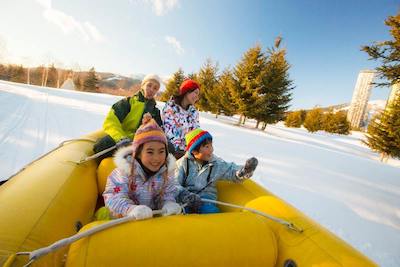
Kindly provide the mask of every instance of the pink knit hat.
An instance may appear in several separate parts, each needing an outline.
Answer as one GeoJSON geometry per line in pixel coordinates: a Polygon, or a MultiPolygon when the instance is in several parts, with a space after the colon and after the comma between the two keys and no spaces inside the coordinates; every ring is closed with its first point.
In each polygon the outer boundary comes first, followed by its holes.
{"type": "Polygon", "coordinates": [[[145,113],[142,120],[142,125],[137,129],[134,137],[132,145],[133,151],[133,156],[135,156],[136,151],[139,146],[145,143],[153,141],[157,141],[162,143],[166,145],[167,147],[167,139],[162,129],[161,128],[151,116],[149,113],[145,113]]]}

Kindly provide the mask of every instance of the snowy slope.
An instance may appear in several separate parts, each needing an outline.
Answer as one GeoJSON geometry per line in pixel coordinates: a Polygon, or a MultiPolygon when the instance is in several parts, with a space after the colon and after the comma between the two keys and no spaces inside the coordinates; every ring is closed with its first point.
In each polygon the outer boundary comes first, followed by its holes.
{"type": "MultiPolygon", "coordinates": [[[[332,135],[321,132],[311,134],[303,129],[289,129],[280,124],[268,126],[266,132],[254,130],[251,121],[244,127],[235,126],[236,118],[221,117],[217,119],[211,114],[201,113],[201,124],[203,128],[210,131],[214,137],[215,153],[229,161],[241,163],[251,156],[258,156],[260,163],[253,179],[293,205],[341,237],[382,266],[400,266],[400,162],[392,159],[387,165],[378,161],[378,155],[372,152],[359,141],[363,134],[356,132],[349,136],[332,135]]],[[[28,163],[67,139],[77,138],[86,133],[99,129],[111,105],[121,97],[23,85],[0,81],[0,180],[5,179],[28,163]]]]}

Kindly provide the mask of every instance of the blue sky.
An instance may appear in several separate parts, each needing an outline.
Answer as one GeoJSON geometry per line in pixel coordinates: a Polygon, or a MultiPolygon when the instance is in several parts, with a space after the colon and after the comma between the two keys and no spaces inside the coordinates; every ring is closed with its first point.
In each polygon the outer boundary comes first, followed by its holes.
{"type": "MultiPolygon", "coordinates": [[[[399,1],[330,1],[326,0],[288,1],[170,0],[98,0],[94,1],[50,0],[2,0],[0,4],[0,61],[35,65],[54,62],[60,66],[84,69],[94,66],[97,71],[108,71],[125,75],[155,73],[165,76],[170,75],[180,67],[187,73],[198,71],[208,57],[218,62],[221,70],[238,62],[246,50],[258,43],[265,49],[273,45],[274,39],[280,34],[283,38],[283,45],[287,50],[287,59],[292,66],[290,76],[296,87],[293,91],[292,108],[308,108],[318,105],[328,105],[349,102],[360,70],[374,68],[377,63],[368,60],[367,55],[360,50],[361,45],[389,39],[388,27],[383,24],[387,16],[396,14],[400,8],[399,1]]],[[[386,99],[389,88],[375,88],[370,99],[386,99]]]]}

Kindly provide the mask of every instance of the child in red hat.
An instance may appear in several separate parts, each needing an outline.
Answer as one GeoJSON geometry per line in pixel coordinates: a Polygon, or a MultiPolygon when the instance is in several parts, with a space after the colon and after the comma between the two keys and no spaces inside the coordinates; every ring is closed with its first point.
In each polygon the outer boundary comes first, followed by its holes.
{"type": "Polygon", "coordinates": [[[162,111],[163,129],[174,151],[171,151],[177,159],[183,156],[186,147],[185,142],[185,135],[192,130],[199,127],[199,114],[194,105],[199,99],[200,87],[198,83],[193,80],[189,79],[182,83],[179,89],[179,95],[174,95],[165,105],[162,111]]]}

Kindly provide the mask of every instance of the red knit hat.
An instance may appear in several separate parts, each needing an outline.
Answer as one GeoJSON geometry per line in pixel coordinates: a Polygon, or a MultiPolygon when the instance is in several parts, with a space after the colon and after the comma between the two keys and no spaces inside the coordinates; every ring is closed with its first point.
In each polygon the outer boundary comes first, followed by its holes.
{"type": "Polygon", "coordinates": [[[196,89],[200,89],[200,87],[198,83],[193,80],[189,79],[187,80],[185,80],[181,85],[179,90],[179,94],[182,95],[186,94],[188,92],[196,89]]]}

